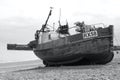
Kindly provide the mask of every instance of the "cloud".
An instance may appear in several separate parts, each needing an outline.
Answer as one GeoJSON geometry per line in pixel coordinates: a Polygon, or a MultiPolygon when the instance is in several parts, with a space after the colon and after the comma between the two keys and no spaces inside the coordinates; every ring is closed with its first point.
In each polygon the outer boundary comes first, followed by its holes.
{"type": "Polygon", "coordinates": [[[19,41],[24,42],[28,43],[26,42],[34,39],[34,34],[36,30],[40,28],[40,25],[38,20],[30,18],[16,17],[10,17],[12,18],[0,19],[0,33],[1,41],[4,42],[21,42],[19,41]]]}

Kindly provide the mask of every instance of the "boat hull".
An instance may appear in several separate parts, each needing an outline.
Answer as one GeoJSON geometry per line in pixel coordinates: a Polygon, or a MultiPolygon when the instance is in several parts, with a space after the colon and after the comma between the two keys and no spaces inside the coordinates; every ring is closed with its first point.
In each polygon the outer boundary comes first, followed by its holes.
{"type": "Polygon", "coordinates": [[[97,31],[98,35],[99,36],[85,39],[84,38],[82,34],[78,34],[76,35],[70,36],[57,40],[44,44],[41,45],[41,44],[36,48],[34,50],[35,55],[41,59],[42,59],[44,64],[47,65],[67,65],[72,64],[70,65],[79,64],[77,65],[86,63],[90,64],[88,63],[101,64],[105,64],[111,61],[112,60],[114,55],[112,51],[111,50],[112,46],[113,48],[113,40],[112,27],[107,27],[109,28],[101,29],[97,31]]]}
{"type": "MultiPolygon", "coordinates": [[[[49,66],[54,65],[76,65],[91,64],[105,64],[111,62],[114,56],[113,52],[102,52],[104,53],[92,54],[86,54],[88,53],[84,54],[80,54],[80,53],[76,55],[62,56],[58,56],[45,59],[47,58],[44,58],[42,59],[44,64],[49,66]]],[[[38,56],[37,53],[36,55],[38,56]]]]}

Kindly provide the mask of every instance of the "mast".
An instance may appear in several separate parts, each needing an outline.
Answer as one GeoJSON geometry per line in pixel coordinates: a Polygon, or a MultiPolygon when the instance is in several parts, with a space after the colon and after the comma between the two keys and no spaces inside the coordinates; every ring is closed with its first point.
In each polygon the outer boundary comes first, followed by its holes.
{"type": "Polygon", "coordinates": [[[39,31],[44,32],[44,28],[45,29],[48,22],[49,18],[51,15],[53,7],[50,7],[50,10],[47,18],[45,22],[45,24],[43,24],[41,30],[39,31]]]}
{"type": "Polygon", "coordinates": [[[61,21],[60,23],[61,17],[61,9],[60,7],[59,16],[59,22],[58,20],[59,26],[61,26],[61,21]]]}

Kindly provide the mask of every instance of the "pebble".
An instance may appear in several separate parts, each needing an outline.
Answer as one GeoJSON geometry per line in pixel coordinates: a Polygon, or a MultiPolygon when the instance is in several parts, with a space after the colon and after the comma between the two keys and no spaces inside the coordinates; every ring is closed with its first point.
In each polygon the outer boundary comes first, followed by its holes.
{"type": "Polygon", "coordinates": [[[120,65],[118,64],[120,60],[120,57],[119,59],[115,59],[111,62],[105,65],[94,65],[78,66],[72,66],[68,67],[68,66],[55,67],[51,67],[39,68],[41,67],[34,69],[28,70],[18,71],[12,72],[0,73],[0,80],[120,80],[120,65]]]}

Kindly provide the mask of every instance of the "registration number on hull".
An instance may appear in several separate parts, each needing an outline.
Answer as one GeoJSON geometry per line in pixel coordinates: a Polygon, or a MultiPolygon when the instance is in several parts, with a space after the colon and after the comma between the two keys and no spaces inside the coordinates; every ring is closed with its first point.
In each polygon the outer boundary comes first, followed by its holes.
{"type": "Polygon", "coordinates": [[[89,31],[91,32],[87,32],[83,33],[83,38],[86,38],[97,37],[98,35],[97,31],[89,31]]]}

